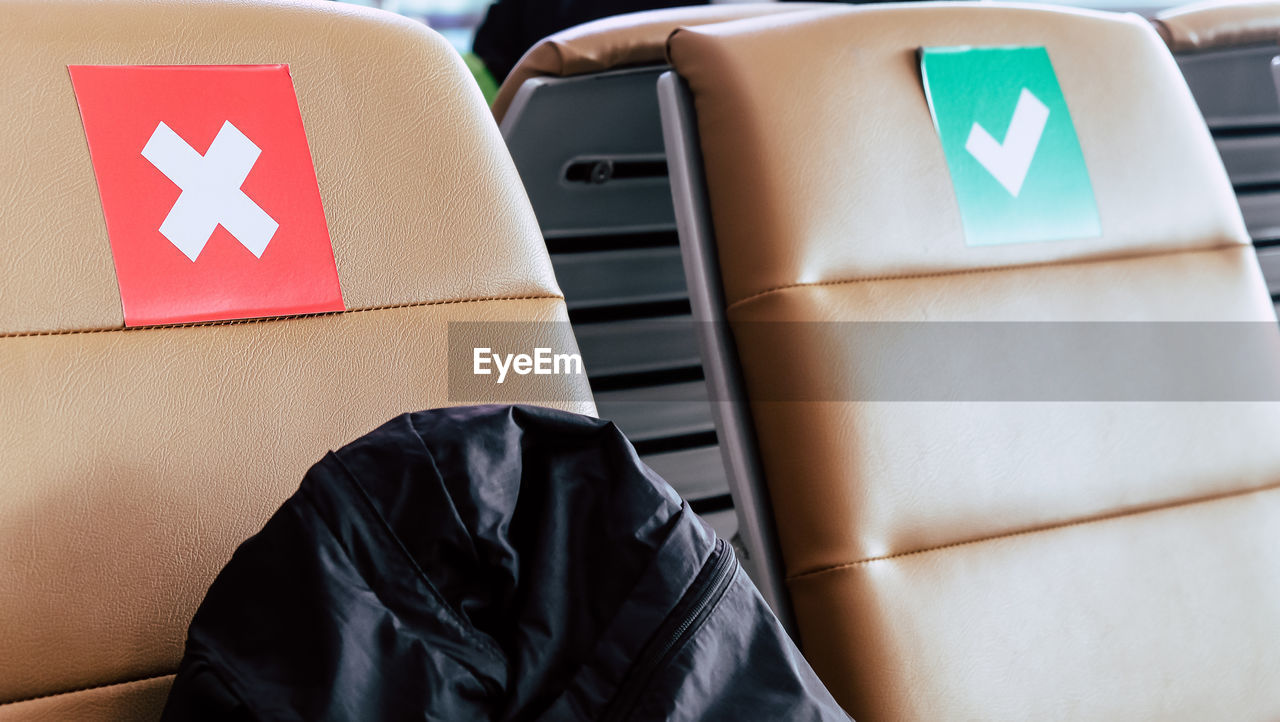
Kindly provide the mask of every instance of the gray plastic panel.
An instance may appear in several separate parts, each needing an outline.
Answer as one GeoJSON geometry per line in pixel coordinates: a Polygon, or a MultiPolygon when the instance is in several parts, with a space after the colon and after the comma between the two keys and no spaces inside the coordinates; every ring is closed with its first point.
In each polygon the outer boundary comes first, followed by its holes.
{"type": "Polygon", "coordinates": [[[1280,247],[1259,248],[1257,253],[1260,266],[1267,283],[1269,292],[1274,296],[1280,295],[1280,247]]]}
{"type": "Polygon", "coordinates": [[[679,247],[667,247],[554,254],[552,258],[553,267],[570,310],[679,300],[687,298],[679,247]]]}
{"type": "Polygon", "coordinates": [[[1240,48],[1178,55],[1177,62],[1210,128],[1215,129],[1280,125],[1280,105],[1271,76],[1270,63],[1278,50],[1274,42],[1260,45],[1240,48]]]}
{"type": "Polygon", "coordinates": [[[1249,234],[1255,240],[1270,240],[1280,238],[1280,191],[1258,192],[1238,192],[1237,199],[1249,234]]]}
{"type": "Polygon", "coordinates": [[[677,384],[642,387],[597,393],[595,397],[599,417],[614,421],[634,443],[687,435],[714,432],[715,428],[705,382],[697,381],[677,384]]]}
{"type": "Polygon", "coordinates": [[[652,454],[641,457],[647,465],[670,483],[683,498],[690,501],[729,494],[729,488],[719,448],[714,445],[678,451],[652,454]]]}
{"type": "Polygon", "coordinates": [[[574,329],[587,373],[592,377],[645,373],[701,365],[697,344],[696,333],[688,315],[576,325],[574,329]]]}
{"type": "MultiPolygon", "coordinates": [[[[551,243],[553,265],[570,310],[586,369],[593,382],[612,376],[609,386],[632,385],[595,394],[600,416],[615,420],[633,442],[650,445],[648,457],[673,486],[691,499],[727,493],[727,484],[716,446],[689,446],[710,441],[715,429],[704,383],[694,382],[660,384],[665,372],[680,369],[678,378],[688,379],[701,362],[689,317],[636,318],[651,313],[679,313],[666,304],[687,299],[680,249],[674,244],[637,247],[635,233],[668,232],[674,242],[675,223],[655,88],[661,68],[653,67],[570,78],[541,78],[527,81],[518,92],[501,127],[543,230],[548,239],[575,239],[569,243],[551,243]],[[658,447],[688,450],[658,452],[658,447]]],[[[736,522],[720,527],[721,534],[732,537],[736,522]]],[[[714,512],[720,520],[734,517],[730,512],[714,512]]]]}
{"type": "MultiPolygon", "coordinates": [[[[712,527],[720,538],[731,540],[738,530],[738,521],[734,510],[728,509],[722,511],[700,514],[701,518],[712,527]]],[[[747,560],[742,560],[744,567],[747,567],[747,560]]]]}
{"type": "Polygon", "coordinates": [[[654,98],[656,77],[666,68],[653,67],[566,78],[535,78],[524,83],[500,126],[524,183],[545,237],[674,228],[674,218],[667,178],[612,179],[600,184],[566,181],[565,170],[573,162],[598,159],[664,161],[660,119],[654,98]]]}
{"type": "Polygon", "coordinates": [[[1280,135],[1267,135],[1219,138],[1216,143],[1231,182],[1236,185],[1280,183],[1280,135]]]}
{"type": "Polygon", "coordinates": [[[769,497],[759,459],[755,436],[735,347],[724,314],[724,296],[720,278],[692,97],[686,85],[671,71],[658,78],[658,93],[679,235],[693,314],[697,321],[707,383],[711,397],[724,400],[712,403],[720,448],[739,523],[739,532],[751,563],[744,565],[781,622],[794,636],[795,630],[769,497]]]}

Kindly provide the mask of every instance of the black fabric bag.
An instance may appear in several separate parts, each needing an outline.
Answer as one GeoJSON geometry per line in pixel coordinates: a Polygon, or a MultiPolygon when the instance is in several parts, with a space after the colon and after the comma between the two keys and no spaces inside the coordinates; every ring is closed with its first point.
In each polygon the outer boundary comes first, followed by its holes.
{"type": "Polygon", "coordinates": [[[535,407],[488,406],[435,410],[400,417],[315,464],[295,493],[256,536],[244,542],[215,581],[191,624],[186,650],[163,716],[167,719],[330,720],[847,720],[738,565],[733,553],[638,456],[613,423],[535,407]]]}

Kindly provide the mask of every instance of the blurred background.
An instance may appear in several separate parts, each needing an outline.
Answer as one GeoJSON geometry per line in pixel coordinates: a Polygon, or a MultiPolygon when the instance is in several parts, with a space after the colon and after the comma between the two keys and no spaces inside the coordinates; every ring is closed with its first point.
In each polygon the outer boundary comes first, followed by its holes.
{"type": "MultiPolygon", "coordinates": [[[[778,0],[337,0],[347,3],[379,8],[422,21],[443,35],[467,58],[475,72],[478,57],[495,82],[499,84],[526,49],[544,37],[558,31],[587,21],[619,14],[657,8],[724,2],[770,2],[778,0]]],[[[1101,9],[1135,10],[1146,14],[1158,8],[1148,6],[1152,0],[1045,0],[1053,4],[1076,5],[1101,9]]],[[[842,0],[846,2],[873,2],[877,0],[842,0]]]]}

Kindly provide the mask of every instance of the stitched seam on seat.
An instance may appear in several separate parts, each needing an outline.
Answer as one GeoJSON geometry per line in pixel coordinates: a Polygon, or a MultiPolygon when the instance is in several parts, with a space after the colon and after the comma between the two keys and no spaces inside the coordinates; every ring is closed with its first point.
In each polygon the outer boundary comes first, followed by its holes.
{"type": "Polygon", "coordinates": [[[0,707],[83,692],[141,683],[175,676],[176,672],[172,672],[118,682],[84,686],[71,689],[0,702],[0,707]]]}
{"type": "Polygon", "coordinates": [[[120,327],[42,331],[25,331],[0,333],[0,338],[6,338],[87,334],[148,331],[171,329],[242,325],[258,323],[284,321],[333,316],[349,315],[366,312],[469,303],[477,303],[495,301],[550,300],[563,300],[563,296],[555,295],[528,295],[526,296],[498,296],[416,302],[366,307],[327,313],[277,316],[177,324],[154,325],[131,327],[120,327]]]}
{"type": "Polygon", "coordinates": [[[1182,254],[1211,253],[1229,249],[1252,248],[1249,244],[1239,243],[1229,243],[1207,248],[1182,249],[1100,258],[1062,260],[1018,265],[985,267],[950,271],[896,275],[888,275],[786,284],[759,291],[726,305],[726,312],[760,297],[791,289],[800,288],[855,284],[870,282],[935,278],[1052,267],[1087,265],[1099,263],[1120,262],[1182,254]]]}
{"type": "Polygon", "coordinates": [[[1142,508],[1095,516],[1033,528],[1004,533],[931,547],[828,566],[787,576],[787,581],[794,580],[871,564],[877,562],[891,561],[907,557],[1010,538],[1018,537],[1132,517],[1185,507],[1214,502],[1256,494],[1262,494],[1280,489],[1280,481],[1265,486],[1210,495],[1142,508]]]}

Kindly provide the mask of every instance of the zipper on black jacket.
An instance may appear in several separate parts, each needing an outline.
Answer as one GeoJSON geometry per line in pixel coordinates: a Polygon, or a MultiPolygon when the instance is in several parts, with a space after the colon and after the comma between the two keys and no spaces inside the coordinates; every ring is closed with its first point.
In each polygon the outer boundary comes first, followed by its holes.
{"type": "Polygon", "coordinates": [[[683,643],[698,630],[714,610],[733,579],[738,565],[731,547],[722,539],[717,539],[711,554],[673,612],[646,645],[620,685],[617,692],[600,719],[604,721],[619,721],[629,718],[651,679],[683,647],[683,643]]]}

